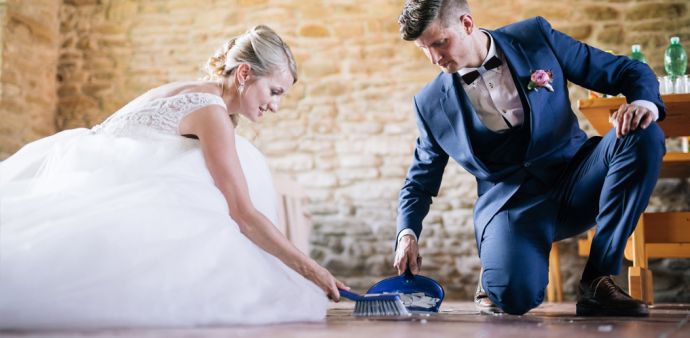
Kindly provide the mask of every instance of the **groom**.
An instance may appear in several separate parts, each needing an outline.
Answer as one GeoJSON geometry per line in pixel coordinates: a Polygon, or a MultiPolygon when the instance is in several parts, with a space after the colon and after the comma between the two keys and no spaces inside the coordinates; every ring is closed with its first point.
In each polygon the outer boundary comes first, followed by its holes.
{"type": "Polygon", "coordinates": [[[631,298],[609,277],[619,273],[625,244],[647,203],[656,181],[665,149],[663,133],[654,121],[665,117],[655,75],[645,64],[598,50],[553,29],[545,19],[536,17],[491,31],[477,28],[465,0],[407,0],[399,20],[402,39],[414,42],[442,72],[413,98],[419,132],[413,160],[400,194],[395,263],[400,274],[408,267],[415,273],[419,271],[417,242],[422,230],[422,221],[439,189],[449,156],[477,178],[478,196],[474,210],[475,235],[482,267],[475,303],[481,311],[523,314],[542,303],[547,282],[549,253],[552,242],[582,233],[596,223],[598,227],[579,286],[576,313],[580,315],[647,316],[646,304],[631,298]],[[613,128],[604,136],[587,139],[571,109],[567,81],[596,91],[613,95],[621,93],[628,99],[610,118],[613,128]]]}

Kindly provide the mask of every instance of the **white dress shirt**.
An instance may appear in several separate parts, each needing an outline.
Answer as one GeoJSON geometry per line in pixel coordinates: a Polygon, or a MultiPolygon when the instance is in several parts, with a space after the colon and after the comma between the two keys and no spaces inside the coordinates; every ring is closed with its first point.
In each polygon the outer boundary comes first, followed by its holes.
{"type": "MultiPolygon", "coordinates": [[[[524,121],[524,110],[516,86],[504,57],[497,49],[491,35],[483,31],[488,37],[490,42],[489,50],[481,65],[483,65],[491,58],[495,56],[502,61],[501,65],[482,74],[469,85],[462,81],[462,86],[476,111],[478,117],[487,128],[496,132],[504,132],[513,127],[521,126],[524,121]]],[[[462,68],[457,73],[462,76],[479,68],[462,68]]]]}

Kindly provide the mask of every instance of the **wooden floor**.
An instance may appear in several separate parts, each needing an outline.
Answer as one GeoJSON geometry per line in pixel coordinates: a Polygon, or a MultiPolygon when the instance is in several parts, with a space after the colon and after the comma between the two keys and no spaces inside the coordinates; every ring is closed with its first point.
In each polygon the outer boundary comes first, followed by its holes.
{"type": "Polygon", "coordinates": [[[658,337],[663,338],[690,337],[690,304],[682,305],[659,305],[652,309],[650,317],[641,319],[629,318],[584,318],[574,316],[574,303],[545,304],[523,316],[499,315],[480,315],[469,302],[446,302],[438,315],[426,316],[418,315],[403,319],[360,319],[351,316],[352,303],[333,304],[326,321],[318,323],[307,323],[253,327],[225,327],[182,329],[128,329],[61,332],[57,331],[41,332],[0,332],[0,337],[122,337],[166,338],[185,337],[203,338],[219,337],[250,337],[254,338],[267,337],[331,338],[341,337],[345,338],[428,337],[488,337],[492,338],[511,337],[557,337],[561,338],[616,337],[658,337]]]}

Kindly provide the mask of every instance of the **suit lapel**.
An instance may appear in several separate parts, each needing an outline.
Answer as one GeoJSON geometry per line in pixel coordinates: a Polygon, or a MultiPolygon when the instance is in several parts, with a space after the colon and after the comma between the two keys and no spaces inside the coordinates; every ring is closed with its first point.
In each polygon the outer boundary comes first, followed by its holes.
{"type": "Polygon", "coordinates": [[[487,169],[484,165],[474,154],[468,134],[463,114],[475,114],[474,108],[462,87],[456,88],[452,74],[443,74],[443,79],[442,94],[440,100],[440,104],[448,123],[453,131],[452,135],[453,139],[448,143],[457,145],[456,150],[451,156],[467,170],[476,176],[481,179],[488,177],[489,173],[487,169]]]}
{"type": "MultiPolygon", "coordinates": [[[[521,98],[523,100],[528,97],[528,96],[525,90],[527,84],[530,80],[531,73],[534,69],[530,61],[527,57],[521,45],[515,40],[506,41],[503,35],[495,31],[491,33],[494,40],[504,55],[510,69],[512,76],[521,98]]],[[[531,106],[531,102],[528,100],[522,103],[526,110],[530,110],[531,106]]]]}

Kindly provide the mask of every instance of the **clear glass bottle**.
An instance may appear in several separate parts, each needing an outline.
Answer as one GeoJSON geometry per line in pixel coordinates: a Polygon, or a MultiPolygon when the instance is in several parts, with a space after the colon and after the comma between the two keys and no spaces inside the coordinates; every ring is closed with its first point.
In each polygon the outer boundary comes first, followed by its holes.
{"type": "Polygon", "coordinates": [[[687,54],[683,47],[680,45],[680,41],[679,37],[671,37],[670,44],[665,51],[664,60],[664,65],[666,73],[674,80],[677,77],[685,74],[687,67],[687,54]]]}
{"type": "Polygon", "coordinates": [[[637,44],[635,44],[631,46],[631,52],[629,55],[630,58],[647,64],[647,60],[645,56],[641,51],[641,45],[637,44]]]}

